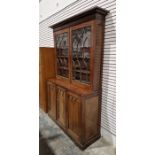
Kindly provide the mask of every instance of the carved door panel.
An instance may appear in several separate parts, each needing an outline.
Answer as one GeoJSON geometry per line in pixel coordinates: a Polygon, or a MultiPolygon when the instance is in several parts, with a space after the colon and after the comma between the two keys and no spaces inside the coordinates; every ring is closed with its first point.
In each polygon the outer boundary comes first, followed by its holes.
{"type": "Polygon", "coordinates": [[[49,116],[50,116],[55,119],[56,119],[56,88],[54,84],[48,84],[48,112],[49,116]]]}
{"type": "Polygon", "coordinates": [[[66,90],[60,87],[57,87],[57,119],[58,123],[63,127],[66,127],[66,90]]]}
{"type": "Polygon", "coordinates": [[[68,128],[69,132],[72,136],[78,140],[80,140],[81,132],[81,102],[80,98],[77,95],[71,94],[69,92],[68,97],[68,128]]]}

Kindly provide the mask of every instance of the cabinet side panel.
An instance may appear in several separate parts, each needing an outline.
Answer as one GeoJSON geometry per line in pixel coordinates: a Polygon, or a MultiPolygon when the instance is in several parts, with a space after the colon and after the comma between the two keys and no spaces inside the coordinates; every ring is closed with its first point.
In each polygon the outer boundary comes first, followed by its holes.
{"type": "Polygon", "coordinates": [[[45,76],[44,71],[44,66],[43,68],[44,64],[43,53],[40,48],[39,55],[39,104],[40,108],[41,108],[45,111],[46,111],[45,102],[45,93],[44,89],[46,89],[46,85],[44,88],[44,84],[45,80],[44,81],[45,77],[44,79],[45,76]]]}
{"type": "Polygon", "coordinates": [[[92,97],[88,99],[86,99],[85,104],[85,137],[86,141],[92,138],[98,134],[99,134],[98,131],[98,127],[100,126],[99,121],[99,101],[98,96],[94,96],[96,97],[92,97]]]}
{"type": "Polygon", "coordinates": [[[95,38],[94,45],[95,46],[94,53],[94,73],[93,84],[94,90],[98,90],[97,91],[101,88],[101,69],[103,50],[103,46],[104,30],[104,20],[102,16],[98,14],[97,15],[96,14],[97,18],[95,21],[94,40],[95,38]]]}
{"type": "Polygon", "coordinates": [[[48,48],[40,47],[39,54],[39,104],[42,109],[46,112],[47,112],[47,92],[46,83],[47,79],[54,77],[55,77],[55,69],[54,65],[55,67],[54,58],[55,60],[54,52],[54,48],[48,48]]]}

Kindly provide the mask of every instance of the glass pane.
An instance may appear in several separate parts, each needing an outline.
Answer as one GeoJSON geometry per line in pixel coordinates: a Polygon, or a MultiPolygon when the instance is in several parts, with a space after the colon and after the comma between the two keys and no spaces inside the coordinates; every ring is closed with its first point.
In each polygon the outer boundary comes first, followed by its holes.
{"type": "Polygon", "coordinates": [[[57,59],[57,74],[61,76],[69,78],[68,77],[68,73],[69,75],[68,68],[68,33],[66,33],[68,32],[56,35],[56,43],[57,59]]]}
{"type": "Polygon", "coordinates": [[[90,57],[91,39],[91,28],[92,27],[89,26],[85,27],[78,29],[72,31],[72,74],[73,72],[72,77],[73,80],[77,80],[84,83],[89,83],[90,81],[90,57]]]}

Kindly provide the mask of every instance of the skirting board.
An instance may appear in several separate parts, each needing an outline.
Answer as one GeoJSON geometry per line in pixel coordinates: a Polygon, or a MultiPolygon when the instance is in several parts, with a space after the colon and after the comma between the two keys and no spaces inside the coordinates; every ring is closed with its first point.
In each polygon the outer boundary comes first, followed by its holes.
{"type": "Polygon", "coordinates": [[[116,146],[116,136],[112,134],[102,127],[101,128],[101,135],[103,138],[104,139],[108,142],[114,146],[116,146]]]}

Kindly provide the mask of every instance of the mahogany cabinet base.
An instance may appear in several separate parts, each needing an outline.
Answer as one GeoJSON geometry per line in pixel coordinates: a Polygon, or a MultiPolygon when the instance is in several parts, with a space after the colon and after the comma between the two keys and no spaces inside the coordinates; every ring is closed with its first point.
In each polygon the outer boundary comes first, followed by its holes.
{"type": "Polygon", "coordinates": [[[51,82],[47,82],[48,88],[48,113],[49,115],[59,127],[61,127],[68,136],[82,149],[84,149],[91,144],[100,137],[100,107],[99,94],[94,93],[94,92],[83,95],[83,94],[76,93],[70,89],[66,88],[61,85],[59,85],[50,81],[51,82]]]}
{"type": "Polygon", "coordinates": [[[57,121],[57,120],[50,115],[49,116],[60,128],[61,129],[62,129],[64,133],[68,135],[69,137],[74,143],[76,145],[82,150],[84,150],[93,143],[101,137],[100,133],[99,133],[94,136],[90,138],[92,139],[88,139],[90,140],[84,143],[83,144],[78,141],[71,136],[64,127],[61,126],[57,121]]]}

